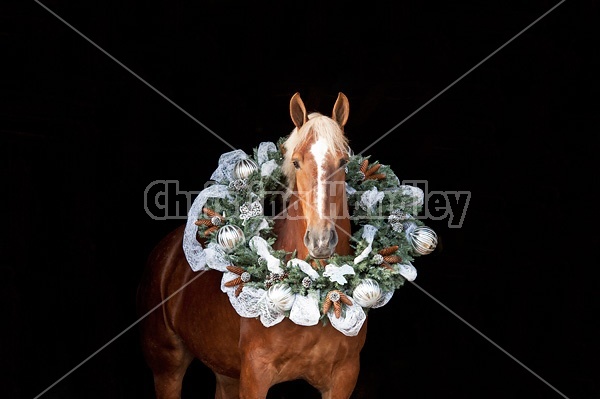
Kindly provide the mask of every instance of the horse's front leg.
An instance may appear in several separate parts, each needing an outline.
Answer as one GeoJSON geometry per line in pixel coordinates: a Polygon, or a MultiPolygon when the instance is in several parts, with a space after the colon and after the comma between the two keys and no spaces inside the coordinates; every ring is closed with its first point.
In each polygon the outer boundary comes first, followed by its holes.
{"type": "Polygon", "coordinates": [[[153,375],[154,381],[156,399],[181,399],[182,384],[188,365],[192,362],[192,357],[187,351],[181,350],[174,350],[165,348],[161,348],[156,351],[163,353],[153,358],[149,357],[153,375]]]}
{"type": "Polygon", "coordinates": [[[333,368],[331,376],[326,387],[320,386],[319,389],[320,390],[322,399],[349,399],[353,393],[358,379],[360,368],[359,356],[356,357],[345,359],[343,363],[339,363],[333,368]]]}
{"type": "Polygon", "coordinates": [[[240,396],[239,379],[229,377],[215,372],[216,380],[216,386],[215,399],[238,399],[240,396]]]}
{"type": "Polygon", "coordinates": [[[252,354],[248,353],[242,357],[242,361],[239,387],[240,399],[265,399],[269,390],[273,383],[273,379],[276,371],[273,366],[268,363],[263,361],[256,353],[252,354]]]}

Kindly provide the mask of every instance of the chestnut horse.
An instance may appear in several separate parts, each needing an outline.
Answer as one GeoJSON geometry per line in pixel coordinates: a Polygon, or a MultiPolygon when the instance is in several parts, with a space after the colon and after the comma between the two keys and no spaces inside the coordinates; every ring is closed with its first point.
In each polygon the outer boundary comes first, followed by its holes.
{"type": "MultiPolygon", "coordinates": [[[[187,261],[181,244],[185,225],[166,236],[150,254],[146,270],[138,290],[139,314],[151,313],[141,321],[141,341],[145,358],[153,374],[157,399],[174,399],[180,397],[184,375],[193,358],[198,358],[212,370],[216,377],[216,398],[265,399],[270,387],[281,382],[303,379],[318,390],[324,399],[341,399],[350,397],[355,387],[359,373],[359,356],[366,339],[366,321],[356,336],[346,336],[326,322],[311,326],[298,325],[286,318],[282,322],[267,328],[258,319],[240,317],[230,303],[228,296],[221,291],[222,272],[214,270],[194,272],[187,261]],[[149,312],[159,305],[156,311],[149,312]]],[[[349,114],[348,98],[339,92],[331,117],[315,113],[308,114],[298,92],[290,100],[290,116],[295,127],[284,144],[283,170],[288,182],[287,213],[285,218],[277,218],[274,228],[278,236],[274,248],[297,252],[297,257],[329,258],[333,254],[350,255],[350,222],[346,202],[344,165],[348,158],[348,145],[344,130],[349,114]]]]}

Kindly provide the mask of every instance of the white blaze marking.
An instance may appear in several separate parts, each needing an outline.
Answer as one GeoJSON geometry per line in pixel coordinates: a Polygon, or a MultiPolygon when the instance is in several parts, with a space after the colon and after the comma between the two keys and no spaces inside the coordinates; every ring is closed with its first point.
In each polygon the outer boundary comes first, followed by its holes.
{"type": "Polygon", "coordinates": [[[324,167],[325,161],[325,157],[328,151],[325,139],[319,139],[312,145],[310,150],[315,160],[317,167],[317,189],[316,202],[315,206],[317,210],[320,217],[324,217],[324,213],[325,183],[324,179],[325,173],[324,167]]]}

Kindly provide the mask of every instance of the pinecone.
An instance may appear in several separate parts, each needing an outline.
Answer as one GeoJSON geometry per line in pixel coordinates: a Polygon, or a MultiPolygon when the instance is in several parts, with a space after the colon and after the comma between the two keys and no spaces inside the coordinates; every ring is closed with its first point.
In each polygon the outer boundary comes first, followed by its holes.
{"type": "Polygon", "coordinates": [[[365,179],[366,180],[382,180],[385,178],[385,174],[381,173],[377,174],[375,174],[366,176],[365,179]]]}
{"type": "Polygon", "coordinates": [[[378,253],[384,256],[390,255],[396,252],[399,248],[399,246],[398,245],[395,245],[381,249],[378,253]]]}
{"type": "Polygon", "coordinates": [[[360,171],[364,174],[362,175],[366,175],[368,166],[368,159],[364,159],[360,166],[360,171]]]}
{"type": "Polygon", "coordinates": [[[200,226],[212,226],[212,223],[210,219],[198,219],[195,223],[195,225],[200,226]]]}
{"type": "Polygon", "coordinates": [[[346,295],[342,293],[340,293],[340,301],[349,306],[352,306],[353,304],[352,300],[346,295]]]}
{"type": "Polygon", "coordinates": [[[226,219],[220,214],[207,207],[204,207],[203,209],[203,213],[204,213],[211,218],[216,216],[217,217],[223,221],[226,219]]]}
{"type": "Polygon", "coordinates": [[[226,267],[229,271],[236,274],[242,276],[240,275],[246,271],[242,268],[234,265],[231,265],[226,267]]]}
{"type": "Polygon", "coordinates": [[[234,293],[237,298],[242,291],[244,287],[244,284],[239,284],[234,293]]]}
{"type": "Polygon", "coordinates": [[[234,279],[229,281],[224,284],[226,287],[231,287],[242,284],[243,282],[241,278],[242,277],[237,277],[234,279]]]}
{"type": "Polygon", "coordinates": [[[327,299],[326,299],[323,304],[322,310],[323,314],[327,314],[332,304],[331,300],[327,299]]]}
{"type": "Polygon", "coordinates": [[[380,265],[380,266],[391,271],[392,271],[395,269],[388,263],[385,262],[380,265]]]}
{"type": "Polygon", "coordinates": [[[335,317],[338,318],[341,316],[342,305],[341,305],[340,301],[335,301],[337,302],[333,302],[334,310],[335,317]]]}
{"type": "Polygon", "coordinates": [[[393,264],[402,262],[402,258],[400,256],[396,255],[387,255],[389,256],[384,256],[383,260],[388,263],[393,264]]]}
{"type": "Polygon", "coordinates": [[[204,235],[207,236],[211,234],[217,230],[218,230],[219,227],[217,226],[211,226],[204,231],[204,235]]]}
{"type": "Polygon", "coordinates": [[[364,173],[368,176],[373,175],[381,166],[381,164],[375,164],[375,165],[368,169],[366,173],[364,173]]]}
{"type": "Polygon", "coordinates": [[[381,173],[376,173],[382,165],[378,163],[369,168],[369,164],[368,159],[364,159],[360,166],[360,171],[363,180],[381,180],[385,178],[385,174],[381,173]]]}

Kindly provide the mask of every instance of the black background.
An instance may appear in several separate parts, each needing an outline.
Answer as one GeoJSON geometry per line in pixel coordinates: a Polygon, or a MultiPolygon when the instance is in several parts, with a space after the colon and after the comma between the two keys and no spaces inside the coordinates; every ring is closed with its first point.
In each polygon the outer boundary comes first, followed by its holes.
{"type": "MultiPolygon", "coordinates": [[[[0,121],[2,165],[2,250],[0,266],[2,398],[34,398],[60,379],[42,398],[153,398],[152,377],[142,358],[135,326],[119,335],[136,321],[134,294],[147,255],[158,240],[185,220],[152,220],[144,209],[145,188],[156,180],[177,180],[181,191],[199,192],[216,166],[219,155],[235,147],[249,152],[262,141],[274,141],[292,131],[288,108],[291,96],[299,91],[309,111],[330,112],[338,92],[348,95],[351,111],[346,130],[353,149],[391,166],[402,180],[426,180],[431,191],[470,191],[471,197],[462,228],[449,228],[448,219],[425,221],[442,239],[435,253],[417,259],[418,279],[397,291],[389,304],[370,313],[369,332],[355,398],[600,398],[599,309],[597,282],[598,219],[598,6],[597,2],[567,1],[457,82],[462,76],[556,4],[552,2],[326,2],[266,3],[177,2],[45,1],[45,5],[106,52],[101,51],[36,2],[4,3],[0,11],[1,62],[0,121]],[[397,125],[454,82],[448,90],[397,127],[397,125]],[[452,310],[462,321],[418,287],[452,310]]],[[[207,368],[194,362],[186,376],[183,398],[213,398],[214,381],[207,368]]],[[[318,398],[317,392],[300,381],[273,387],[269,398],[318,398]]]]}

